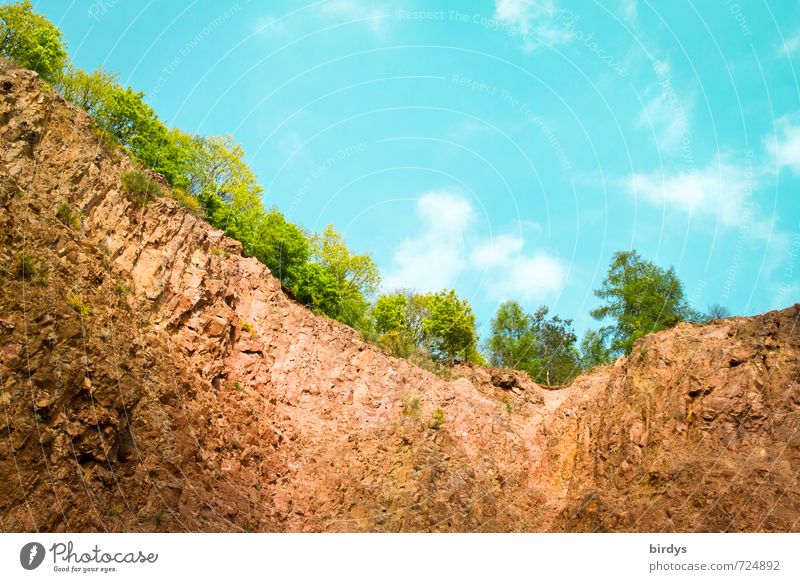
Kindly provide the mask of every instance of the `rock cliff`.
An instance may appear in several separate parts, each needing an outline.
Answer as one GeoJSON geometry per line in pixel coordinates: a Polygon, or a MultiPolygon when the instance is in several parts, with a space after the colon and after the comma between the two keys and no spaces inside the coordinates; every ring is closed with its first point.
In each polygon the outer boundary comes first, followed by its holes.
{"type": "Polygon", "coordinates": [[[578,378],[571,386],[555,389],[538,386],[521,373],[462,366],[446,379],[384,354],[346,326],[312,313],[289,299],[265,266],[240,254],[240,246],[166,197],[139,208],[123,194],[120,176],[134,164],[100,137],[87,115],[47,89],[33,72],[0,66],[0,531],[797,531],[800,517],[800,467],[799,306],[750,318],[730,318],[702,326],[685,324],[638,341],[631,356],[578,378]],[[66,221],[64,207],[77,213],[66,221]]]}

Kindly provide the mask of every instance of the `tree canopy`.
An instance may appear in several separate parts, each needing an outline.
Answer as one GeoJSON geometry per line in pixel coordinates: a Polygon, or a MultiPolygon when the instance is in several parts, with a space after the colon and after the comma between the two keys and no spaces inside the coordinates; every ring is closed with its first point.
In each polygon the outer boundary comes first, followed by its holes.
{"type": "Polygon", "coordinates": [[[636,251],[617,252],[613,257],[605,281],[594,294],[604,302],[601,306],[591,311],[592,317],[598,320],[612,319],[613,323],[600,331],[608,339],[610,352],[619,354],[629,353],[635,340],[647,334],[671,327],[695,316],[684,296],[683,285],[672,267],[664,269],[649,261],[642,259],[636,251]]]}
{"type": "Polygon", "coordinates": [[[54,82],[69,59],[63,40],[63,33],[45,17],[34,12],[30,0],[25,1],[0,6],[0,55],[14,61],[23,67],[34,70],[44,79],[49,82],[54,82]]]}
{"type": "Polygon", "coordinates": [[[571,381],[581,370],[579,355],[575,344],[577,339],[572,328],[572,322],[556,316],[548,317],[549,309],[545,306],[539,307],[533,315],[526,313],[517,301],[506,301],[500,305],[494,318],[491,323],[491,333],[486,347],[493,365],[514,368],[528,372],[534,381],[545,385],[565,384],[571,381]]]}

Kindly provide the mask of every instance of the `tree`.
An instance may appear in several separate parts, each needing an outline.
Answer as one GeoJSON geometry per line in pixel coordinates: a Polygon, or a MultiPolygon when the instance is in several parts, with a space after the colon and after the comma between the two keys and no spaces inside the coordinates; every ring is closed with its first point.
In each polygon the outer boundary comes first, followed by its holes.
{"type": "Polygon", "coordinates": [[[461,354],[463,359],[467,361],[470,348],[474,346],[477,339],[475,329],[475,317],[468,302],[458,298],[454,290],[444,290],[431,296],[430,303],[430,314],[423,322],[423,330],[431,346],[434,357],[454,363],[457,355],[461,354]]]}
{"type": "Polygon", "coordinates": [[[316,311],[329,315],[337,312],[341,305],[341,298],[338,283],[333,275],[321,266],[314,263],[306,263],[299,271],[292,285],[291,290],[298,301],[316,311]]]}
{"type": "Polygon", "coordinates": [[[567,384],[573,380],[580,371],[579,356],[576,345],[577,338],[572,327],[572,319],[563,319],[555,315],[548,318],[549,308],[541,305],[532,316],[532,326],[536,339],[536,356],[533,363],[533,379],[538,383],[548,385],[558,385],[567,384]]]}
{"type": "Polygon", "coordinates": [[[302,231],[295,225],[287,221],[277,209],[273,208],[261,217],[255,228],[252,245],[253,254],[260,261],[268,266],[273,274],[285,283],[290,283],[295,280],[308,260],[310,252],[309,243],[302,231]]]}
{"type": "Polygon", "coordinates": [[[406,320],[407,316],[408,298],[401,293],[396,292],[391,294],[379,296],[372,307],[371,312],[371,318],[374,330],[379,334],[385,334],[389,332],[405,332],[407,328],[406,320]]]}
{"type": "Polygon", "coordinates": [[[42,15],[35,13],[29,0],[0,6],[0,55],[15,61],[18,65],[36,71],[45,81],[54,82],[68,60],[68,54],[62,40],[63,33],[42,15]]]}
{"type": "Polygon", "coordinates": [[[707,313],[701,318],[706,322],[711,322],[720,319],[726,318],[731,316],[730,311],[725,307],[716,303],[709,306],[707,313]]]}
{"type": "Polygon", "coordinates": [[[671,327],[694,316],[685,298],[682,284],[672,267],[665,270],[651,262],[642,259],[636,251],[617,252],[613,257],[606,278],[600,288],[594,294],[605,303],[590,313],[597,320],[613,319],[613,324],[601,329],[601,333],[608,339],[611,353],[616,354],[629,353],[635,340],[647,334],[671,327]]]}
{"type": "Polygon", "coordinates": [[[376,293],[380,283],[380,272],[369,254],[356,254],[350,251],[341,235],[330,224],[324,232],[311,236],[311,257],[314,262],[328,271],[338,283],[341,304],[335,313],[327,314],[356,328],[363,328],[369,304],[368,299],[376,293]]]}
{"type": "Polygon", "coordinates": [[[606,345],[604,334],[597,330],[587,330],[582,338],[580,348],[580,362],[582,370],[588,370],[599,365],[610,363],[612,359],[610,351],[606,345]]]}
{"type": "Polygon", "coordinates": [[[515,301],[506,301],[501,303],[491,324],[491,335],[487,342],[486,347],[492,365],[499,367],[510,367],[532,373],[533,369],[532,363],[536,355],[536,339],[533,328],[531,316],[525,312],[520,304],[515,301]]]}
{"type": "Polygon", "coordinates": [[[545,306],[539,307],[533,315],[526,313],[520,304],[514,301],[506,301],[500,305],[491,325],[492,332],[487,344],[491,362],[497,366],[512,367],[526,372],[538,383],[548,385],[569,383],[580,372],[579,357],[575,344],[577,339],[572,328],[572,321],[555,316],[548,317],[549,309],[545,306]]]}

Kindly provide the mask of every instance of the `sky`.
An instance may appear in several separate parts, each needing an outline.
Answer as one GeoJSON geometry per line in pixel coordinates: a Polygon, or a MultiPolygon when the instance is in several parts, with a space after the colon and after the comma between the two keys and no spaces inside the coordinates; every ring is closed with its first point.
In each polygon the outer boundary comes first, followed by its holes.
{"type": "Polygon", "coordinates": [[[379,265],[385,290],[402,287],[425,291],[453,288],[473,305],[483,337],[500,301],[515,298],[531,311],[543,303],[560,316],[573,319],[578,332],[600,325],[589,316],[613,253],[635,248],[644,258],[677,270],[691,304],[701,310],[717,302],[739,316],[758,313],[800,302],[800,3],[793,1],[618,1],[504,0],[426,2],[409,0],[229,1],[40,0],[33,5],[62,29],[74,62],[83,69],[102,67],[120,73],[120,81],[142,91],[166,124],[200,134],[231,134],[243,147],[264,188],[264,202],[311,231],[333,224],[357,252],[368,251],[379,265]]]}

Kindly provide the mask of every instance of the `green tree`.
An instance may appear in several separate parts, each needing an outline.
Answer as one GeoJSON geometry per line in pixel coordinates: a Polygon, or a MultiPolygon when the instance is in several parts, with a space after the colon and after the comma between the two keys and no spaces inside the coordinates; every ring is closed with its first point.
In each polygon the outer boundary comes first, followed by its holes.
{"type": "Polygon", "coordinates": [[[587,330],[584,335],[581,341],[580,352],[581,353],[580,362],[582,370],[588,370],[597,366],[609,363],[613,360],[610,351],[606,345],[605,339],[603,333],[597,330],[587,330]]]}
{"type": "Polygon", "coordinates": [[[526,313],[518,302],[509,300],[501,303],[491,324],[491,334],[486,345],[491,364],[498,367],[509,367],[532,372],[532,362],[536,354],[536,340],[530,315],[526,313]]]}
{"type": "Polygon", "coordinates": [[[520,304],[514,301],[506,301],[500,305],[495,317],[491,323],[491,333],[486,346],[492,364],[496,366],[511,367],[527,372],[537,383],[549,385],[569,383],[580,372],[579,355],[575,345],[577,339],[572,328],[572,321],[555,316],[548,317],[549,309],[543,305],[532,315],[526,313],[520,304]]]}
{"type": "Polygon", "coordinates": [[[341,305],[341,297],[338,283],[334,276],[320,265],[313,263],[306,263],[298,272],[295,279],[292,283],[291,291],[299,302],[316,311],[326,314],[337,313],[341,305]]]}
{"type": "Polygon", "coordinates": [[[601,329],[601,333],[606,337],[612,354],[630,353],[634,341],[647,334],[671,327],[695,316],[685,298],[682,284],[672,267],[666,270],[649,261],[642,259],[636,251],[617,252],[613,257],[605,280],[600,288],[594,294],[604,302],[601,306],[591,311],[591,316],[598,320],[613,319],[613,324],[601,329]]]}
{"type": "Polygon", "coordinates": [[[403,293],[396,292],[388,295],[382,295],[378,297],[373,306],[370,313],[374,331],[380,334],[384,334],[388,332],[405,332],[407,329],[406,321],[407,317],[408,299],[403,293]]]}
{"type": "Polygon", "coordinates": [[[301,270],[308,261],[310,250],[309,242],[301,230],[295,225],[287,221],[277,209],[273,208],[261,217],[256,226],[253,238],[252,248],[254,256],[269,267],[272,273],[288,286],[298,277],[301,270]]]}
{"type": "Polygon", "coordinates": [[[311,236],[311,256],[313,261],[328,271],[338,283],[341,304],[335,313],[327,314],[356,328],[364,328],[370,298],[377,292],[381,278],[377,266],[368,254],[355,254],[348,248],[342,235],[329,225],[324,232],[311,236]]]}
{"type": "Polygon", "coordinates": [[[36,71],[45,81],[55,82],[68,60],[67,52],[62,40],[63,33],[45,17],[34,12],[30,0],[0,6],[0,55],[15,61],[18,65],[36,71]]]}
{"type": "Polygon", "coordinates": [[[548,317],[549,309],[545,306],[540,306],[532,317],[532,326],[536,339],[536,355],[533,368],[533,380],[541,384],[550,385],[561,385],[570,383],[580,372],[579,354],[576,347],[577,338],[572,327],[572,319],[563,319],[556,315],[548,317]]]}
{"type": "Polygon", "coordinates": [[[461,355],[463,359],[467,360],[470,353],[470,348],[474,348],[477,338],[475,328],[475,317],[469,304],[466,300],[458,298],[454,290],[444,290],[431,296],[429,310],[429,315],[423,322],[423,331],[430,345],[432,353],[436,358],[454,363],[457,355],[461,355]]]}

